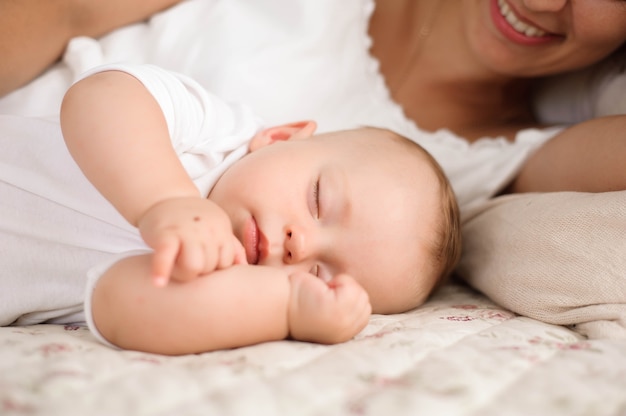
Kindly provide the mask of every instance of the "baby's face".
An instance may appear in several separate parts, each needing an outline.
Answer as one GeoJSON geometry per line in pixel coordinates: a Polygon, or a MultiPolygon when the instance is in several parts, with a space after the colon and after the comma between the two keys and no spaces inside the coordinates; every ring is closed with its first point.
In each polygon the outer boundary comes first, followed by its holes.
{"type": "MultiPolygon", "coordinates": [[[[427,246],[432,236],[439,206],[438,195],[439,184],[431,166],[424,160],[406,156],[385,139],[367,137],[373,134],[369,129],[315,136],[302,139],[282,140],[254,151],[232,166],[219,180],[208,197],[224,209],[231,218],[235,235],[245,247],[248,263],[284,268],[289,271],[302,270],[310,272],[326,280],[339,273],[347,273],[356,279],[369,294],[374,313],[394,313],[415,306],[414,300],[420,292],[420,274],[429,262],[427,246]]],[[[432,282],[424,281],[425,292],[432,282]]]]}

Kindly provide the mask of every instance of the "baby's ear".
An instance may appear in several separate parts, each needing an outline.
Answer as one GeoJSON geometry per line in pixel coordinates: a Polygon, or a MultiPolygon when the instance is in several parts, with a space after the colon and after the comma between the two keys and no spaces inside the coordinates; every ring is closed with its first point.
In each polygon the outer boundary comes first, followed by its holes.
{"type": "Polygon", "coordinates": [[[257,133],[251,140],[249,146],[250,152],[253,152],[267,145],[269,145],[278,141],[303,139],[312,136],[317,128],[317,124],[313,121],[302,121],[276,126],[265,129],[257,133]]]}

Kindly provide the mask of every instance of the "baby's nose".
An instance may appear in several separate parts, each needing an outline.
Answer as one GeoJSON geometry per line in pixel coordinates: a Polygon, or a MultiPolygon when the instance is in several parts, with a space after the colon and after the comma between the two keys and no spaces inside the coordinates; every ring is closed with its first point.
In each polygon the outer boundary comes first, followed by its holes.
{"type": "Polygon", "coordinates": [[[310,230],[306,230],[302,227],[296,226],[291,226],[285,231],[284,254],[284,258],[283,260],[285,264],[296,264],[311,259],[315,254],[315,241],[313,234],[310,230]]]}

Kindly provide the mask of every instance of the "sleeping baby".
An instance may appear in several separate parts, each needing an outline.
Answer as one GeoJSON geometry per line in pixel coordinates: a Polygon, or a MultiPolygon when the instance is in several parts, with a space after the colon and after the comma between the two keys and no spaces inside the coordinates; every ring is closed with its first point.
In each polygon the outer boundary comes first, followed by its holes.
{"type": "Polygon", "coordinates": [[[322,343],[348,341],[364,328],[371,313],[400,313],[419,306],[456,265],[460,252],[459,213],[452,189],[436,161],[417,144],[390,131],[371,127],[317,134],[313,120],[263,128],[261,121],[244,106],[229,104],[212,95],[190,79],[154,66],[117,64],[97,68],[84,75],[65,95],[60,120],[0,116],[2,147],[0,181],[0,252],[2,256],[0,318],[1,325],[25,325],[41,323],[87,323],[98,340],[120,348],[167,354],[195,353],[289,338],[322,343]]]}

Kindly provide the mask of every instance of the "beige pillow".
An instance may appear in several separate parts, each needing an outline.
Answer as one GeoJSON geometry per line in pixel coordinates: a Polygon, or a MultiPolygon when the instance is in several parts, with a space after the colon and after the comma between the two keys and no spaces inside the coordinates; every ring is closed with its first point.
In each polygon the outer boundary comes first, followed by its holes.
{"type": "Polygon", "coordinates": [[[569,192],[511,195],[495,198],[465,217],[463,227],[464,251],[459,268],[459,275],[475,288],[488,296],[494,301],[516,313],[550,323],[570,326],[575,330],[591,338],[626,338],[626,191],[593,194],[569,192]]]}

